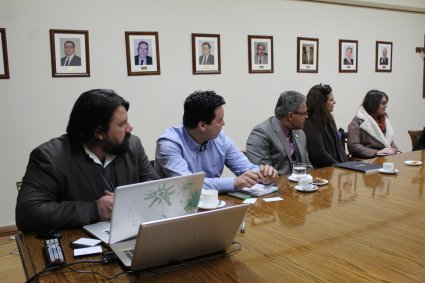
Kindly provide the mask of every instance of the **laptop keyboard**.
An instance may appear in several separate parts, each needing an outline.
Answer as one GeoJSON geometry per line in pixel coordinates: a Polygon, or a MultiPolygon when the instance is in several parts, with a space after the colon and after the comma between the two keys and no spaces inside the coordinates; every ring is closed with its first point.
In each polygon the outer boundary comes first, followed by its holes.
{"type": "Polygon", "coordinates": [[[134,250],[125,250],[127,251],[123,251],[126,256],[131,260],[132,260],[134,250]]]}

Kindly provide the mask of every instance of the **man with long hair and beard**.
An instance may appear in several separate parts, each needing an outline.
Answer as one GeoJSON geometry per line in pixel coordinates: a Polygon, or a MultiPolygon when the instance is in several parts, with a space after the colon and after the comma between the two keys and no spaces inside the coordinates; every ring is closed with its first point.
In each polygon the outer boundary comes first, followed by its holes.
{"type": "Polygon", "coordinates": [[[115,188],[119,186],[151,180],[158,178],[149,162],[139,138],[131,135],[132,127],[128,121],[127,112],[129,108],[129,103],[113,91],[104,89],[98,89],[85,92],[78,98],[71,112],[67,128],[67,133],[42,144],[32,151],[22,185],[18,195],[16,210],[16,223],[19,229],[24,232],[33,231],[46,232],[66,228],[75,228],[103,220],[110,219],[111,215],[115,188]]]}

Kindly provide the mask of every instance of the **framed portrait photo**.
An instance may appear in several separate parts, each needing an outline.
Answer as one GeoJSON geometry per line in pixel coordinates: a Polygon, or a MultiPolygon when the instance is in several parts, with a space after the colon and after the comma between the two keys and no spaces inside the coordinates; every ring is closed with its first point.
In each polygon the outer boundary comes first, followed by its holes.
{"type": "Polygon", "coordinates": [[[339,40],[339,57],[338,55],[339,61],[339,72],[342,73],[356,73],[358,69],[358,41],[356,40],[339,40]]]}
{"type": "Polygon", "coordinates": [[[249,69],[249,73],[273,73],[274,70],[273,65],[273,36],[266,36],[248,35],[248,53],[249,69]]]}
{"type": "Polygon", "coordinates": [[[192,34],[192,58],[193,74],[221,74],[220,38],[220,34],[192,34]]]}
{"type": "Polygon", "coordinates": [[[393,46],[392,42],[376,41],[376,64],[375,71],[378,72],[391,72],[392,70],[392,46],[393,46]]]}
{"type": "Polygon", "coordinates": [[[126,47],[127,61],[127,70],[129,76],[142,75],[160,75],[160,64],[159,45],[158,32],[125,32],[126,47]]]}
{"type": "Polygon", "coordinates": [[[87,30],[67,30],[51,29],[50,32],[51,56],[52,68],[52,77],[90,77],[89,48],[89,38],[87,30]]]}
{"type": "Polygon", "coordinates": [[[0,41],[1,39],[0,46],[0,79],[8,79],[10,78],[8,62],[7,45],[6,35],[6,31],[5,28],[0,28],[0,41]]]}
{"type": "Polygon", "coordinates": [[[319,39],[315,38],[311,38],[297,37],[297,72],[314,73],[318,73],[318,66],[319,39]]]}

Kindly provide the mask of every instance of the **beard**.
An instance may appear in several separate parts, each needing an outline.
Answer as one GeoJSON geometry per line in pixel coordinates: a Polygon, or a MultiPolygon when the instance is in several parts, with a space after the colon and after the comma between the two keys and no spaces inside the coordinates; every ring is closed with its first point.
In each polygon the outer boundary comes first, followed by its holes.
{"type": "Polygon", "coordinates": [[[129,147],[129,142],[131,135],[131,133],[129,133],[125,135],[125,136],[122,143],[121,144],[117,144],[109,140],[110,139],[104,140],[104,141],[101,145],[102,150],[107,153],[113,155],[120,155],[124,154],[128,151],[129,147]]]}

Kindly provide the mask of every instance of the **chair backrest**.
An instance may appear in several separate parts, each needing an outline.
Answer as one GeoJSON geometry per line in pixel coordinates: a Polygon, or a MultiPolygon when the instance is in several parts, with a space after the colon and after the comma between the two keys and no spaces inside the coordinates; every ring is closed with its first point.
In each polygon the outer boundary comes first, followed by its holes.
{"type": "Polygon", "coordinates": [[[348,133],[347,132],[346,133],[344,129],[340,128],[339,127],[338,132],[341,143],[347,154],[348,155],[349,155],[348,150],[346,146],[348,137],[348,133]]]}
{"type": "Polygon", "coordinates": [[[19,193],[19,191],[22,185],[22,181],[17,181],[16,184],[16,188],[19,193]]]}
{"type": "Polygon", "coordinates": [[[416,144],[418,140],[421,136],[423,132],[423,130],[408,130],[408,132],[410,136],[412,144],[412,150],[413,148],[416,144]]]}

